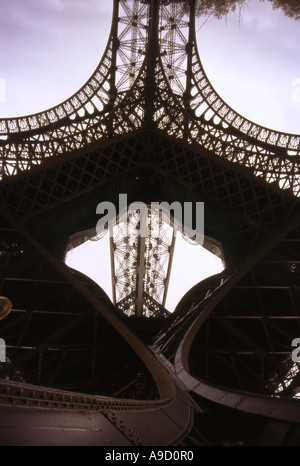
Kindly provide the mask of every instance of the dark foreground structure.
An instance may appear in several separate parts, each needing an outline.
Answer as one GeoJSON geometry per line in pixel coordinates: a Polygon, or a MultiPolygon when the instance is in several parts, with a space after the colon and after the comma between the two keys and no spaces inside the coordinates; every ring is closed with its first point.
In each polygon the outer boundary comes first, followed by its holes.
{"type": "Polygon", "coordinates": [[[293,396],[300,391],[299,364],[291,342],[300,337],[299,297],[300,257],[299,199],[300,195],[299,153],[300,136],[276,132],[249,121],[229,107],[210,85],[197,52],[194,1],[176,2],[153,0],[114,0],[112,27],[104,55],[91,78],[75,95],[53,108],[38,114],[0,121],[1,171],[0,193],[1,307],[0,336],[6,344],[6,362],[0,364],[0,445],[136,445],[300,445],[300,401],[293,396]],[[126,224],[110,238],[114,297],[113,303],[95,282],[65,265],[65,252],[89,238],[98,239],[95,227],[99,217],[96,211],[99,202],[111,202],[118,207],[121,193],[127,193],[128,202],[141,201],[148,205],[152,202],[205,202],[205,247],[224,259],[224,271],[200,283],[186,294],[172,315],[165,307],[165,296],[170,274],[174,243],[167,240],[160,220],[149,215],[148,222],[153,233],[149,241],[135,235],[126,224]]]}

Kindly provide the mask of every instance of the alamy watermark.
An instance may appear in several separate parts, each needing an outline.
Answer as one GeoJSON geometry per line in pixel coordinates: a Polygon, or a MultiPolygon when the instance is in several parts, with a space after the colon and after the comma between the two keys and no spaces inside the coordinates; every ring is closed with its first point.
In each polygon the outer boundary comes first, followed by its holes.
{"type": "Polygon", "coordinates": [[[300,338],[295,338],[292,342],[292,347],[296,347],[292,352],[292,358],[293,362],[298,363],[300,362],[300,338]]]}
{"type": "Polygon", "coordinates": [[[202,245],[204,240],[204,202],[184,202],[183,206],[179,201],[175,201],[170,204],[164,201],[160,203],[152,201],[150,207],[141,201],[133,202],[128,207],[127,200],[127,194],[119,194],[119,201],[118,216],[116,207],[112,202],[106,201],[97,204],[96,213],[102,215],[96,226],[97,235],[108,230],[110,235],[112,235],[112,228],[116,225],[127,220],[130,214],[134,214],[138,216],[137,229],[137,235],[145,238],[150,236],[150,232],[148,220],[149,212],[161,215],[162,221],[172,227],[200,245],[202,245]]]}
{"type": "Polygon", "coordinates": [[[6,344],[4,340],[5,339],[0,338],[0,363],[5,363],[6,361],[6,344]]]}

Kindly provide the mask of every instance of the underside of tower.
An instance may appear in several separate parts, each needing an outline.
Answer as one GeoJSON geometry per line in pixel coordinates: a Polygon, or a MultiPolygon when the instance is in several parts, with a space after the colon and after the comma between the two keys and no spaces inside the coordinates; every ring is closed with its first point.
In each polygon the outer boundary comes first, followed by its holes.
{"type": "Polygon", "coordinates": [[[300,445],[300,408],[296,393],[300,392],[299,361],[292,358],[293,342],[300,338],[299,291],[300,226],[299,221],[300,176],[299,171],[300,136],[274,131],[248,120],[227,105],[208,81],[198,53],[195,29],[195,1],[114,0],[112,24],[105,52],[93,75],[72,97],[54,107],[34,115],[0,120],[1,173],[0,190],[0,265],[1,269],[0,336],[6,349],[6,360],[0,362],[0,444],[7,445],[180,445],[300,445]],[[177,231],[184,225],[184,209],[190,206],[190,230],[182,235],[193,244],[200,238],[202,246],[222,258],[225,270],[195,285],[178,303],[173,314],[165,307],[177,231]],[[99,240],[105,234],[110,236],[111,273],[113,301],[94,281],[65,264],[66,252],[89,239],[99,240]],[[98,223],[105,211],[98,210],[102,202],[116,207],[99,234],[98,223]],[[167,227],[161,211],[149,208],[152,203],[170,205],[167,227]],[[204,205],[204,222],[197,237],[196,213],[204,205]],[[121,210],[120,196],[126,194],[125,208],[139,201],[131,212],[121,210]]]}

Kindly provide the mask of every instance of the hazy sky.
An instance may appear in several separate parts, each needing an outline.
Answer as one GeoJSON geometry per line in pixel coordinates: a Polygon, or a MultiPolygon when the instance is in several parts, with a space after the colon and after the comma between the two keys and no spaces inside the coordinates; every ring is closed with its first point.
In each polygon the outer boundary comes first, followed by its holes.
{"type": "MultiPolygon", "coordinates": [[[[74,93],[87,81],[99,62],[106,45],[110,27],[113,0],[0,0],[1,11],[0,20],[0,117],[24,115],[44,110],[59,103],[74,93]]],[[[249,0],[241,15],[233,14],[222,20],[199,18],[197,22],[199,52],[205,69],[212,84],[225,101],[237,111],[257,123],[276,129],[289,132],[300,133],[300,22],[289,19],[279,12],[274,12],[268,1],[249,0]]],[[[209,267],[207,259],[192,261],[186,250],[178,260],[179,270],[195,267],[190,276],[194,278],[194,283],[203,278],[202,272],[209,267]],[[183,263],[183,255],[189,264],[187,268],[183,263]]],[[[88,262],[88,269],[92,265],[99,270],[100,252],[98,261],[94,252],[88,262]]],[[[175,282],[175,291],[180,293],[178,278],[175,282]]],[[[178,296],[172,295],[176,304],[178,296]]],[[[193,286],[189,281],[186,286],[193,286]]]]}
{"type": "MultiPolygon", "coordinates": [[[[1,11],[0,20],[0,116],[15,116],[43,110],[58,103],[67,98],[85,83],[99,62],[106,44],[109,31],[113,0],[0,0],[1,11]]],[[[235,109],[254,121],[276,129],[300,133],[300,21],[291,20],[278,11],[274,12],[269,1],[249,0],[240,14],[232,14],[222,20],[200,18],[197,23],[199,52],[209,78],[219,94],[235,109]]]]}
{"type": "Polygon", "coordinates": [[[40,111],[55,105],[68,97],[78,90],[89,78],[100,60],[105,47],[110,29],[112,6],[112,0],[0,0],[1,11],[0,20],[0,78],[6,83],[6,94],[4,102],[0,102],[0,116],[16,116],[40,111]]]}
{"type": "Polygon", "coordinates": [[[200,18],[197,25],[198,33],[198,47],[201,59],[209,79],[222,98],[236,110],[255,122],[275,129],[300,134],[300,21],[296,21],[285,16],[278,10],[273,10],[270,1],[248,0],[240,14],[230,14],[227,19],[206,21],[200,18]]]}

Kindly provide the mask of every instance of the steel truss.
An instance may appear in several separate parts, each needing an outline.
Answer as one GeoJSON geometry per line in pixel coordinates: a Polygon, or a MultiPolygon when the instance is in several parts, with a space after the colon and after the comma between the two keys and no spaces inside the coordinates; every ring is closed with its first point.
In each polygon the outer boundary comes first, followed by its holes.
{"type": "Polygon", "coordinates": [[[229,107],[212,87],[199,58],[195,30],[195,1],[114,0],[112,24],[105,52],[95,72],[79,91],[64,102],[39,114],[0,120],[1,175],[0,192],[0,243],[1,295],[12,297],[13,309],[0,326],[1,335],[8,341],[9,369],[0,385],[0,442],[20,442],[59,443],[61,435],[55,429],[63,417],[67,438],[72,443],[84,442],[78,432],[86,431],[87,443],[107,444],[112,438],[116,445],[169,444],[177,445],[227,443],[227,430],[239,441],[246,443],[299,444],[299,401],[292,397],[299,383],[299,373],[288,355],[292,338],[299,336],[299,184],[300,136],[273,131],[249,121],[229,107]],[[226,271],[195,286],[179,304],[173,317],[164,309],[175,238],[155,216],[148,215],[149,239],[134,234],[138,220],[133,214],[130,221],[116,226],[111,235],[112,278],[114,285],[114,303],[90,280],[65,266],[63,260],[70,237],[80,243],[90,228],[96,228],[95,208],[101,200],[115,200],[121,191],[148,204],[153,200],[174,200],[174,190],[181,201],[206,201],[209,235],[224,248],[226,271]],[[204,427],[202,414],[209,415],[214,423],[217,408],[218,422],[225,418],[221,440],[204,427]],[[25,429],[35,414],[40,416],[40,430],[25,429]],[[164,426],[162,437],[157,436],[157,424],[164,426]],[[4,428],[15,419],[11,435],[4,428]],[[81,416],[83,410],[89,413],[89,421],[81,416]],[[68,428],[76,422],[78,433],[68,428]],[[240,429],[253,421],[247,432],[240,429]],[[41,434],[51,429],[48,439],[41,434]],[[158,319],[140,319],[144,316],[154,316],[158,319]],[[273,426],[277,436],[270,439],[273,426]]]}
{"type": "Polygon", "coordinates": [[[164,309],[167,295],[172,260],[174,252],[176,232],[173,227],[164,222],[161,215],[149,207],[146,212],[135,211],[128,214],[126,218],[111,229],[111,250],[114,298],[114,302],[118,308],[128,316],[132,315],[150,317],[163,317],[169,315],[168,311],[164,309]],[[145,222],[145,230],[147,230],[147,236],[143,236],[141,228],[141,222],[145,222]]]}
{"type": "Polygon", "coordinates": [[[95,72],[84,86],[69,99],[50,110],[26,117],[4,119],[0,122],[2,173],[3,178],[32,168],[49,157],[84,148],[93,142],[110,137],[127,134],[145,125],[145,121],[151,120],[154,127],[189,144],[196,144],[233,163],[249,168],[255,175],[270,183],[274,182],[284,189],[290,189],[299,197],[299,173],[296,161],[299,154],[300,136],[277,132],[255,124],[238,114],[221,99],[208,80],[198,55],[195,31],[195,19],[194,2],[190,1],[190,13],[186,14],[186,2],[163,2],[159,8],[159,2],[146,2],[139,0],[115,0],[112,26],[106,50],[95,72]]]}

